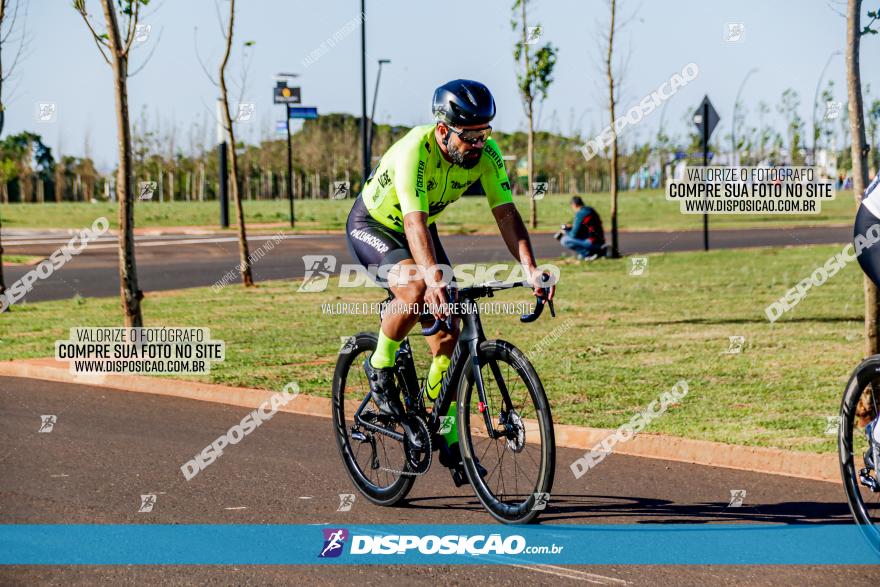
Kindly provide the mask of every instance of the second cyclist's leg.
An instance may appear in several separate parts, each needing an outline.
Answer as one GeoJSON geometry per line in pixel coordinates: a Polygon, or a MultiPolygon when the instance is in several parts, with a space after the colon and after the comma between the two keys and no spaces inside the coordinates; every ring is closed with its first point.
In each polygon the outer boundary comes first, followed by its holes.
{"type": "MultiPolygon", "coordinates": [[[[875,199],[870,199],[871,204],[866,204],[866,200],[871,197],[873,191],[879,189],[876,179],[869,187],[857,212],[854,227],[854,252],[863,271],[875,284],[880,284],[880,247],[875,244],[880,233],[880,218],[875,199]]],[[[859,427],[864,429],[870,448],[865,454],[865,460],[866,466],[875,469],[880,463],[874,462],[873,454],[880,454],[880,419],[874,398],[873,383],[868,385],[856,408],[855,416],[859,427]]]]}

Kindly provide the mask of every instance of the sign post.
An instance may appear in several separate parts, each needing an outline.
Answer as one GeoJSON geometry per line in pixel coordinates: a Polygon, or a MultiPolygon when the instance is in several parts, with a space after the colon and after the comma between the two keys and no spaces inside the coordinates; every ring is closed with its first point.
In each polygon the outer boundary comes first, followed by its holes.
{"type": "MultiPolygon", "coordinates": [[[[694,115],[693,120],[701,134],[702,139],[703,159],[703,167],[708,166],[708,147],[709,139],[720,119],[720,117],[709,99],[707,94],[694,115]]],[[[708,214],[704,212],[703,221],[704,250],[709,251],[708,228],[708,214]]]]}
{"type": "Polygon", "coordinates": [[[287,110],[287,115],[285,119],[287,146],[287,175],[286,190],[289,203],[290,225],[293,229],[295,225],[294,205],[292,183],[292,151],[290,129],[290,114],[291,104],[297,104],[301,103],[301,88],[288,86],[286,80],[278,80],[273,91],[273,102],[277,104],[284,104],[287,110]]]}

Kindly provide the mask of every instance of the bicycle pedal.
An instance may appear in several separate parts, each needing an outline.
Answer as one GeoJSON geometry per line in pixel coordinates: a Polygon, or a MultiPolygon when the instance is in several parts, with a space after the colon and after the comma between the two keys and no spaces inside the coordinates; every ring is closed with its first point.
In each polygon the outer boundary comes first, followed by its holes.
{"type": "Polygon", "coordinates": [[[866,487],[875,493],[880,492],[880,482],[871,474],[871,470],[867,468],[862,468],[859,473],[859,479],[862,485],[866,487]]]}
{"type": "Polygon", "coordinates": [[[452,470],[452,478],[454,483],[456,487],[461,487],[461,486],[469,484],[469,481],[464,470],[457,468],[452,470]]]}

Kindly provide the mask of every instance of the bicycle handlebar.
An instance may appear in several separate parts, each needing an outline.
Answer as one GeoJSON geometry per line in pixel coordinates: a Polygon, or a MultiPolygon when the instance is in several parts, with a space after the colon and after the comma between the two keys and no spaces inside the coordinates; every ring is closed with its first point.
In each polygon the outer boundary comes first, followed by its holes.
{"type": "MultiPolygon", "coordinates": [[[[447,297],[451,302],[456,301],[460,297],[471,300],[488,295],[495,291],[520,287],[533,287],[528,281],[522,282],[506,283],[498,282],[465,288],[461,290],[450,286],[446,287],[447,297]]],[[[551,287],[543,287],[541,296],[536,295],[536,305],[533,313],[521,315],[519,320],[523,323],[530,323],[536,321],[543,312],[545,304],[549,306],[552,318],[556,316],[552,300],[548,298],[551,287]]],[[[452,314],[444,320],[435,318],[434,323],[429,327],[421,329],[421,335],[426,336],[431,336],[437,333],[445,321],[448,329],[452,329],[452,314]]],[[[544,273],[543,280],[547,281],[550,277],[544,273]]]]}

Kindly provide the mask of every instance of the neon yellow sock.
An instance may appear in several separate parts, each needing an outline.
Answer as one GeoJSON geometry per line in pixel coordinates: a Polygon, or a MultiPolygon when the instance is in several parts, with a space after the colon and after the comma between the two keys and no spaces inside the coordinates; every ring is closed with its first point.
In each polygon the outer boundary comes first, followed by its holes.
{"type": "Polygon", "coordinates": [[[447,417],[451,417],[451,426],[448,432],[444,433],[443,436],[448,446],[451,446],[459,441],[457,422],[457,409],[456,411],[457,401],[452,401],[446,415],[447,417]]]}
{"type": "MultiPolygon", "coordinates": [[[[432,401],[436,400],[440,393],[442,381],[447,371],[450,364],[450,357],[443,355],[437,355],[434,358],[430,367],[426,383],[425,393],[428,399],[432,401]]],[[[448,446],[458,442],[456,402],[452,401],[445,415],[450,418],[443,421],[443,428],[448,428],[448,430],[442,434],[448,446]]]]}
{"type": "Polygon", "coordinates": [[[427,378],[425,391],[427,398],[431,401],[436,400],[440,393],[442,380],[450,364],[450,358],[444,355],[438,355],[433,358],[427,378]]]}
{"type": "Polygon", "coordinates": [[[394,366],[396,353],[400,346],[402,341],[396,341],[385,335],[380,329],[377,346],[370,359],[371,366],[375,368],[385,368],[394,366]]]}

